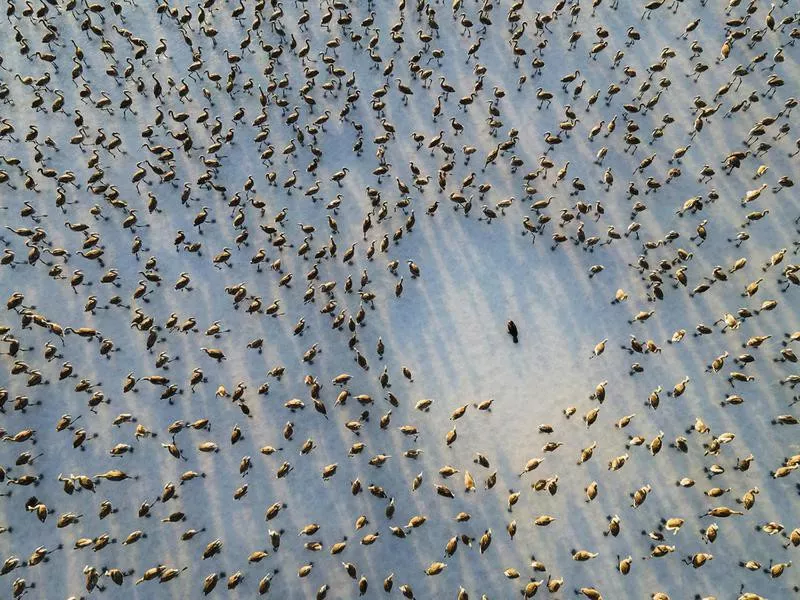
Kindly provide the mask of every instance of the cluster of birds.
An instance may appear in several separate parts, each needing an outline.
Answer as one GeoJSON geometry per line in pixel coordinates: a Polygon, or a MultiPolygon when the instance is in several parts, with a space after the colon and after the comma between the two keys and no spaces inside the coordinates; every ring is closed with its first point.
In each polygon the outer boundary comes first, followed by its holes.
{"type": "MultiPolygon", "coordinates": [[[[527,598],[617,598],[618,577],[651,579],[656,558],[672,576],[624,597],[785,599],[799,591],[792,556],[800,545],[800,512],[794,490],[800,465],[797,345],[800,205],[792,194],[800,141],[792,142],[800,14],[793,1],[733,0],[555,0],[550,7],[531,0],[400,0],[398,4],[345,0],[203,0],[199,3],[67,0],[7,0],[0,55],[0,279],[5,295],[0,324],[0,562],[1,597],[199,597],[227,592],[284,597],[527,598]],[[421,285],[447,266],[424,263],[426,239],[463,227],[478,247],[498,228],[529,254],[535,269],[564,254],[581,263],[586,284],[606,295],[609,316],[637,303],[625,316],[630,330],[586,343],[585,361],[594,367],[619,349],[636,360],[626,372],[611,372],[582,398],[552,405],[553,418],[525,439],[506,442],[533,457],[519,466],[475,450],[479,441],[458,435],[463,418],[491,437],[504,435],[496,408],[526,400],[504,397],[502,380],[493,399],[426,398],[426,365],[406,364],[381,326],[393,305],[426,302],[421,285]],[[642,399],[620,398],[614,387],[667,357],[707,364],[705,378],[726,377],[731,391],[721,399],[706,398],[705,383],[680,373],[642,399]],[[660,338],[647,322],[668,304],[693,306],[697,326],[660,338]],[[703,461],[703,473],[668,480],[664,453],[703,461]],[[706,569],[725,561],[726,578],[706,578],[698,591],[680,583],[686,569],[706,569]],[[606,494],[618,507],[597,528],[586,514],[606,494]],[[651,481],[632,484],[619,472],[630,462],[646,463],[651,481]],[[432,459],[467,445],[473,462],[433,465],[432,459]],[[528,566],[506,564],[498,542],[532,557],[528,566]],[[563,485],[578,502],[559,499],[560,513],[539,510],[563,485]],[[770,556],[748,555],[751,536],[770,536],[770,556]],[[562,538],[571,550],[562,563],[540,559],[562,538]],[[765,521],[749,519],[756,504],[789,509],[765,521]],[[766,429],[739,428],[734,411],[746,410],[766,429]],[[716,297],[727,307],[722,314],[706,312],[696,297],[716,297]],[[740,450],[755,435],[768,439],[763,455],[740,450]],[[648,508],[672,486],[685,500],[648,508]],[[650,509],[650,529],[626,525],[650,509]],[[626,434],[633,424],[656,428],[650,435],[626,434]],[[688,160],[706,162],[697,173],[681,172],[688,160]],[[770,397],[746,403],[758,384],[770,397]],[[725,251],[742,255],[725,265],[725,251]]],[[[536,351],[535,331],[505,315],[489,327],[506,328],[512,340],[500,353],[536,351]]]]}

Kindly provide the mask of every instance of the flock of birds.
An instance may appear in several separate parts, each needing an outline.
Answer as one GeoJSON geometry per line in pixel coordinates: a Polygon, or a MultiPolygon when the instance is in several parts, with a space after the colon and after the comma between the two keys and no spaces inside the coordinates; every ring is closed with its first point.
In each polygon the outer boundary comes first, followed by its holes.
{"type": "MultiPolygon", "coordinates": [[[[366,0],[202,0],[199,4],[168,1],[7,0],[0,57],[0,276],[5,304],[0,321],[0,596],[48,598],[221,596],[467,598],[542,597],[783,600],[799,591],[793,557],[800,545],[798,398],[798,265],[800,205],[792,194],[800,141],[793,142],[800,8],[794,1],[732,0],[555,0],[553,7],[531,0],[401,0],[396,4],[366,0]],[[491,398],[426,395],[427,364],[413,364],[394,348],[387,315],[398,310],[413,331],[415,305],[440,302],[423,284],[439,279],[464,248],[453,240],[464,234],[479,249],[502,237],[522,249],[532,271],[564,258],[580,265],[568,278],[604,299],[599,322],[626,319],[602,340],[580,338],[583,366],[605,374],[584,397],[538,398],[551,417],[519,440],[508,439],[499,413],[524,414],[531,399],[507,397],[500,379],[491,398]],[[651,326],[664,306],[696,321],[662,339],[651,326]],[[661,364],[671,368],[644,399],[618,393],[661,364]],[[705,371],[701,380],[674,369],[699,361],[705,371]],[[481,445],[493,437],[509,455],[487,455],[481,445]],[[628,369],[611,369],[611,355],[635,359],[628,369]],[[692,465],[674,481],[665,464],[692,465]],[[721,378],[730,391],[718,399],[710,392],[721,378]],[[431,237],[445,248],[431,265],[431,237]],[[634,462],[649,479],[626,478],[634,462]],[[722,313],[708,311],[707,297],[726,306],[722,313]]],[[[485,350],[500,355],[545,353],[530,322],[506,312],[480,328],[507,330],[506,345],[485,350]]]]}

